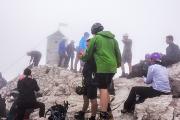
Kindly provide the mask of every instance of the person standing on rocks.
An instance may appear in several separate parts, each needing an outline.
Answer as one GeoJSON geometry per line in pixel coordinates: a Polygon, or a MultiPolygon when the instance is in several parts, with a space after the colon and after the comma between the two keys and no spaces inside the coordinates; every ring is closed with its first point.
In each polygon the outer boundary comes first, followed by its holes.
{"type": "Polygon", "coordinates": [[[143,80],[146,84],[150,84],[153,86],[149,87],[137,86],[132,88],[126,101],[125,101],[123,110],[121,110],[122,113],[133,112],[135,108],[135,104],[143,102],[146,98],[150,98],[162,95],[166,95],[170,94],[171,90],[170,85],[167,68],[161,65],[161,55],[158,53],[153,53],[151,56],[151,64],[152,64],[148,69],[147,78],[143,80]]]}
{"type": "Polygon", "coordinates": [[[7,81],[3,78],[1,71],[0,73],[0,89],[7,85],[7,81]]]}
{"type": "Polygon", "coordinates": [[[100,92],[100,115],[100,119],[107,120],[109,120],[110,116],[108,112],[107,113],[108,104],[110,100],[109,91],[108,93],[108,88],[112,81],[112,79],[117,70],[118,66],[119,68],[121,64],[121,56],[117,40],[115,40],[115,36],[110,32],[108,31],[104,31],[103,32],[104,28],[100,23],[96,23],[92,25],[91,32],[94,36],[90,41],[90,44],[88,49],[87,50],[86,54],[83,54],[81,58],[84,61],[88,61],[93,56],[95,60],[97,70],[95,76],[95,80],[97,83],[97,87],[99,88],[100,92]]]}
{"type": "Polygon", "coordinates": [[[24,71],[25,78],[22,78],[24,79],[18,81],[17,88],[19,92],[19,95],[17,99],[17,107],[18,105],[17,112],[17,116],[15,120],[23,120],[26,109],[35,109],[40,108],[39,115],[39,117],[44,117],[45,111],[45,107],[44,103],[38,102],[36,99],[35,92],[39,91],[40,89],[38,85],[36,80],[31,77],[31,70],[28,68],[27,67],[24,71]]]}
{"type": "Polygon", "coordinates": [[[180,61],[180,51],[179,46],[174,43],[174,41],[173,43],[174,39],[172,35],[168,35],[167,37],[166,35],[166,43],[169,45],[166,49],[166,56],[165,54],[162,58],[162,64],[165,66],[169,66],[176,63],[180,61]]]}
{"type": "Polygon", "coordinates": [[[70,64],[71,68],[69,69],[73,70],[73,66],[74,56],[75,46],[74,45],[74,41],[72,40],[67,46],[67,50],[66,48],[67,54],[67,60],[65,62],[66,69],[68,67],[70,60],[71,62],[71,66],[70,64]]]}
{"type": "Polygon", "coordinates": [[[65,67],[66,66],[65,63],[66,59],[67,61],[67,57],[66,44],[66,39],[63,39],[59,44],[58,50],[59,58],[59,62],[58,67],[65,67]]]}
{"type": "MultiPolygon", "coordinates": [[[[84,90],[83,95],[83,101],[84,101],[82,110],[76,113],[74,117],[76,118],[74,119],[80,120],[84,120],[85,118],[85,114],[89,106],[89,99],[91,103],[91,117],[87,120],[96,120],[97,104],[97,88],[94,80],[94,76],[96,72],[96,65],[94,59],[94,57],[93,57],[86,62],[85,63],[82,71],[83,77],[83,86],[84,90]]],[[[88,39],[87,42],[87,46],[89,46],[90,39],[88,39]]]]}
{"type": "Polygon", "coordinates": [[[81,39],[79,43],[79,45],[76,50],[77,52],[75,61],[75,65],[74,69],[75,67],[75,72],[79,71],[77,69],[78,62],[80,61],[80,71],[81,73],[84,63],[84,62],[80,60],[78,56],[80,53],[84,53],[87,47],[86,42],[89,37],[89,33],[87,32],[85,32],[83,37],[81,39]]]}
{"type": "Polygon", "coordinates": [[[4,101],[6,101],[4,97],[3,99],[0,93],[0,119],[7,117],[6,116],[6,102],[4,101]]]}
{"type": "Polygon", "coordinates": [[[132,40],[128,38],[128,34],[124,34],[123,36],[123,40],[121,41],[125,44],[124,45],[122,56],[122,60],[121,65],[122,73],[121,77],[125,77],[126,76],[125,72],[125,68],[124,65],[127,61],[129,69],[129,73],[131,73],[132,69],[132,40]]]}
{"type": "Polygon", "coordinates": [[[41,52],[37,51],[29,51],[31,52],[27,52],[27,56],[30,56],[31,58],[29,64],[30,65],[29,68],[31,68],[39,65],[39,63],[41,59],[41,52]]]}

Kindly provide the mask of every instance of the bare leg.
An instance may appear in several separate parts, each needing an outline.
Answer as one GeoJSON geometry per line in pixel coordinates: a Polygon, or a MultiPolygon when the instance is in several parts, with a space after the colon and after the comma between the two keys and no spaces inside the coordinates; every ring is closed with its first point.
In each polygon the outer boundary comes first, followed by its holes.
{"type": "Polygon", "coordinates": [[[125,70],[124,63],[122,61],[121,63],[122,75],[123,77],[125,74],[125,70]]]}
{"type": "Polygon", "coordinates": [[[89,98],[88,100],[87,96],[83,96],[83,100],[84,100],[82,111],[85,112],[86,112],[89,106],[89,98]]]}
{"type": "Polygon", "coordinates": [[[97,101],[97,99],[93,99],[89,101],[91,101],[91,116],[96,116],[98,106],[97,101]]]}
{"type": "Polygon", "coordinates": [[[100,101],[101,111],[103,112],[107,112],[107,109],[110,97],[109,98],[109,93],[107,89],[100,89],[100,101]]]}
{"type": "Polygon", "coordinates": [[[76,73],[77,71],[77,65],[79,61],[79,59],[77,55],[76,56],[75,63],[75,68],[74,66],[76,73]]]}
{"type": "Polygon", "coordinates": [[[130,74],[132,71],[132,64],[130,63],[128,63],[129,71],[130,74]]]}
{"type": "Polygon", "coordinates": [[[73,63],[74,57],[69,58],[71,59],[71,70],[73,70],[73,63]]]}

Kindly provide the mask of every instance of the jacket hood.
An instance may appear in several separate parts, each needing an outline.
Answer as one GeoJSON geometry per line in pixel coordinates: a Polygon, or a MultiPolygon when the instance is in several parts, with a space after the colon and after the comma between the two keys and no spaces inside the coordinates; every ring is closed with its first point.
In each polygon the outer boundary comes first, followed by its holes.
{"type": "Polygon", "coordinates": [[[116,36],[109,31],[102,31],[100,32],[99,32],[95,35],[99,35],[104,36],[110,38],[114,39],[113,38],[116,36]]]}

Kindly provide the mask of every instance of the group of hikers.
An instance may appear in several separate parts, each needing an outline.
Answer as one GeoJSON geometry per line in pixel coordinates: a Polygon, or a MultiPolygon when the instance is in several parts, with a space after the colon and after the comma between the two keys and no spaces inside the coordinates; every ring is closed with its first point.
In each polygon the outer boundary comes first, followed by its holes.
{"type": "Polygon", "coordinates": [[[79,42],[79,44],[76,48],[75,46],[75,42],[73,40],[68,44],[67,45],[67,41],[66,39],[62,39],[60,43],[59,42],[58,50],[59,58],[59,62],[58,66],[61,67],[68,68],[69,64],[70,61],[70,70],[72,70],[76,72],[78,72],[77,68],[79,61],[80,63],[80,70],[81,72],[84,64],[84,62],[81,62],[83,61],[79,59],[78,54],[78,53],[83,52],[85,51],[87,47],[86,42],[86,41],[89,37],[89,33],[87,32],[85,32],[83,36],[79,42]],[[76,57],[75,56],[75,51],[77,52],[76,57]],[[75,58],[75,64],[74,61],[74,56],[75,58]]]}
{"type": "Polygon", "coordinates": [[[129,78],[136,77],[144,77],[144,83],[153,85],[150,87],[142,87],[136,86],[131,89],[128,97],[124,104],[124,108],[120,112],[125,113],[133,112],[135,108],[135,104],[143,102],[145,99],[162,95],[170,95],[171,91],[167,68],[165,68],[169,66],[180,61],[180,51],[178,46],[173,43],[173,36],[169,34],[166,38],[167,45],[169,45],[166,50],[166,55],[160,54],[162,53],[155,52],[151,54],[146,54],[144,60],[137,64],[131,67],[132,57],[132,40],[128,38],[128,36],[126,33],[123,37],[124,48],[123,50],[122,57],[121,55],[117,41],[112,33],[108,31],[104,31],[104,27],[99,23],[94,23],[91,29],[91,33],[93,34],[93,38],[87,40],[87,48],[85,52],[79,53],[79,57],[85,64],[83,70],[84,82],[83,80],[84,86],[84,92],[83,96],[84,100],[84,104],[82,110],[78,112],[75,116],[76,119],[84,119],[85,114],[90,100],[91,104],[91,116],[88,120],[95,120],[97,111],[97,89],[99,89],[100,97],[100,101],[99,105],[100,107],[99,116],[101,120],[109,120],[113,118],[111,109],[110,104],[110,96],[109,87],[113,82],[112,78],[117,71],[117,68],[122,67],[122,75],[119,77],[125,77],[129,78]],[[129,70],[129,74],[125,74],[124,64],[128,62],[129,70]]]}
{"type": "MultiPolygon", "coordinates": [[[[180,61],[180,50],[178,46],[174,44],[172,35],[168,35],[166,38],[166,42],[169,46],[167,47],[165,55],[157,52],[150,54],[146,54],[144,60],[139,63],[132,66],[132,40],[128,38],[127,34],[124,35],[122,40],[124,47],[122,54],[122,56],[119,47],[118,42],[113,34],[109,31],[104,31],[104,26],[100,23],[94,23],[91,28],[92,38],[89,38],[90,34],[87,32],[85,32],[77,48],[74,47],[74,41],[71,41],[66,47],[66,40],[62,40],[59,44],[59,52],[60,60],[58,66],[67,68],[70,60],[71,60],[71,70],[77,71],[77,65],[79,61],[80,61],[83,78],[82,82],[83,86],[81,89],[84,101],[82,110],[75,113],[74,118],[78,120],[84,120],[90,101],[91,105],[91,116],[88,120],[96,120],[96,115],[99,107],[99,116],[100,120],[111,120],[113,117],[112,113],[110,95],[113,84],[113,76],[117,73],[117,68],[122,67],[122,75],[119,77],[125,77],[129,78],[136,77],[144,77],[144,83],[151,84],[151,87],[143,87],[138,86],[132,87],[128,96],[121,111],[122,113],[126,113],[133,112],[135,108],[135,104],[143,102],[146,98],[150,98],[162,95],[168,95],[171,93],[171,89],[169,79],[167,68],[169,66],[180,61]],[[124,63],[128,63],[129,69],[129,74],[125,74],[124,63]],[[100,101],[98,105],[97,101],[97,90],[99,90],[100,97],[99,95],[100,101]],[[75,55],[73,51],[77,51],[75,62],[75,68],[73,65],[73,60],[75,55]]],[[[44,118],[45,108],[44,103],[39,102],[36,100],[35,91],[39,91],[39,87],[35,79],[32,77],[30,68],[26,68],[24,71],[24,77],[19,80],[17,85],[17,89],[19,93],[17,100],[17,114],[15,120],[23,120],[25,113],[26,109],[33,109],[40,108],[39,116],[44,118]]],[[[31,56],[31,61],[33,61],[33,66],[37,66],[41,57],[41,54],[35,55],[38,51],[32,51],[27,53],[28,56],[31,56]],[[37,56],[36,60],[33,56],[37,56]]]]}

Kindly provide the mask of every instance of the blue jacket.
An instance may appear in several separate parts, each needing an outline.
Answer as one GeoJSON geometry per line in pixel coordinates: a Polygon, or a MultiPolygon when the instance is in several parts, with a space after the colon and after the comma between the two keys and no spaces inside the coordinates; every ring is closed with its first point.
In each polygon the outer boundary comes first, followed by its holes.
{"type": "Polygon", "coordinates": [[[83,36],[80,41],[79,44],[78,52],[79,51],[85,51],[87,47],[86,44],[87,46],[86,41],[87,39],[83,36]]]}
{"type": "Polygon", "coordinates": [[[151,84],[153,88],[154,89],[162,92],[169,93],[171,90],[169,80],[167,68],[163,66],[158,64],[153,64],[155,65],[151,65],[148,69],[147,77],[144,82],[147,84],[151,84]]]}
{"type": "Polygon", "coordinates": [[[65,54],[66,50],[65,41],[63,41],[59,43],[58,52],[60,54],[65,54]]]}

